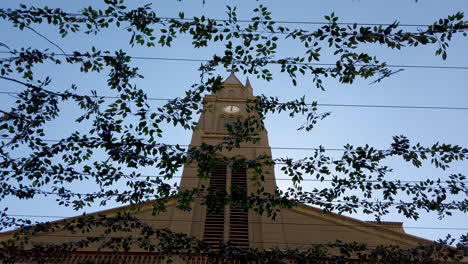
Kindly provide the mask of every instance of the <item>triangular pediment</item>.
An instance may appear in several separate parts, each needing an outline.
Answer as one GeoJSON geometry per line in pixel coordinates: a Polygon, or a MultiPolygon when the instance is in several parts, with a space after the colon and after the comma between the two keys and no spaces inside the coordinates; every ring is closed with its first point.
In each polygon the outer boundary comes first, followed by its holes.
{"type": "Polygon", "coordinates": [[[398,245],[402,247],[413,247],[424,244],[432,244],[433,241],[425,239],[405,233],[400,223],[380,223],[362,221],[355,218],[345,216],[332,213],[324,213],[321,209],[303,204],[301,204],[290,209],[283,209],[281,212],[281,220],[283,224],[284,233],[288,236],[286,239],[290,246],[301,243],[318,244],[332,242],[338,240],[346,242],[355,242],[365,243],[373,247],[380,245],[398,245]]]}
{"type": "MultiPolygon", "coordinates": [[[[252,212],[249,225],[254,229],[261,226],[262,240],[255,239],[254,244],[263,244],[262,248],[286,246],[290,248],[306,245],[334,242],[338,240],[349,242],[354,241],[368,244],[372,246],[384,244],[391,244],[406,247],[413,247],[423,244],[432,244],[432,241],[401,232],[401,227],[397,224],[378,224],[359,220],[354,218],[332,213],[325,213],[320,209],[302,204],[292,208],[282,209],[279,214],[274,220],[265,216],[259,216],[252,212]],[[255,218],[263,219],[259,221],[251,221],[255,218]]],[[[171,199],[166,205],[166,211],[155,216],[153,214],[153,202],[149,202],[135,206],[125,206],[93,213],[88,215],[95,216],[103,215],[112,216],[120,212],[127,212],[144,223],[154,228],[168,228],[176,232],[182,232],[192,235],[191,228],[186,228],[192,224],[193,218],[189,212],[184,212],[176,208],[176,199],[171,199]]],[[[48,234],[44,233],[39,234],[31,241],[44,242],[58,242],[70,240],[74,235],[78,238],[83,234],[73,234],[64,230],[57,230],[48,234]]],[[[15,231],[1,233],[0,240],[4,240],[13,235],[15,231]]],[[[78,216],[53,222],[57,223],[78,218],[83,216],[78,216]]],[[[91,232],[94,236],[97,232],[91,232]]]]}

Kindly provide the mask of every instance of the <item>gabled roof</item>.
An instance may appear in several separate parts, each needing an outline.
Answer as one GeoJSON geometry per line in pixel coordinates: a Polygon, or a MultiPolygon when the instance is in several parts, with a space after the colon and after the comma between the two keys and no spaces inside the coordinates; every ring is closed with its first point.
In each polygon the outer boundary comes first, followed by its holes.
{"type": "Polygon", "coordinates": [[[433,244],[434,241],[405,233],[402,226],[399,226],[400,230],[395,230],[395,226],[397,226],[401,223],[389,222],[363,221],[355,218],[330,212],[326,213],[319,208],[304,204],[300,204],[288,210],[291,210],[311,217],[318,217],[328,222],[335,223],[339,223],[340,225],[344,225],[359,232],[369,233],[379,237],[391,239],[399,242],[400,245],[415,246],[433,244]]]}
{"type": "MultiPolygon", "coordinates": [[[[400,225],[401,230],[395,230],[393,226],[387,226],[385,222],[379,223],[372,221],[364,221],[354,218],[330,212],[331,213],[324,213],[321,209],[305,204],[300,204],[289,209],[285,208],[281,209],[286,211],[290,210],[312,218],[319,218],[328,222],[338,224],[342,226],[346,226],[359,232],[368,233],[384,238],[388,238],[399,242],[403,245],[412,246],[416,246],[422,244],[432,244],[433,241],[405,233],[400,225]]],[[[123,211],[127,212],[136,210],[135,213],[153,210],[152,205],[156,200],[153,200],[134,205],[126,205],[114,208],[87,214],[88,216],[107,215],[113,215],[119,212],[123,211]]],[[[10,238],[19,229],[4,232],[0,232],[0,241],[10,238]]],[[[82,215],[78,215],[78,216],[52,221],[52,223],[60,224],[68,220],[72,220],[82,217],[82,215]]],[[[166,206],[175,206],[177,202],[174,197],[167,201],[166,206]]],[[[402,223],[391,223],[399,225],[402,223]]],[[[283,223],[286,225],[289,223],[283,223]]]]}

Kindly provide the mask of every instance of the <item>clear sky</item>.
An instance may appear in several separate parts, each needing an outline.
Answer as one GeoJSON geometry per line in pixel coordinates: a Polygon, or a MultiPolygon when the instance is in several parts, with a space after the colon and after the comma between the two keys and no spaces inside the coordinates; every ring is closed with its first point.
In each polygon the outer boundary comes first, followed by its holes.
{"type": "MultiPolygon", "coordinates": [[[[318,111],[331,111],[332,115],[318,124],[311,132],[297,131],[301,120],[291,120],[285,115],[269,115],[266,121],[271,147],[315,147],[322,145],[327,148],[339,148],[348,143],[355,146],[369,144],[378,148],[388,148],[393,135],[405,135],[413,141],[428,145],[437,142],[450,143],[468,147],[468,110],[448,110],[324,107],[318,111]]],[[[377,84],[370,85],[371,80],[358,80],[352,85],[343,85],[331,79],[325,82],[326,92],[316,89],[310,77],[301,78],[297,87],[293,87],[287,76],[279,74],[278,69],[273,66],[274,80],[270,82],[250,78],[255,93],[277,96],[283,100],[293,99],[305,95],[308,100],[316,100],[320,103],[468,107],[467,70],[409,68],[377,84]]],[[[162,17],[175,17],[181,11],[186,12],[186,17],[204,15],[217,18],[226,18],[226,5],[237,6],[239,19],[249,19],[252,15],[252,9],[262,3],[269,7],[274,20],[289,21],[324,21],[323,16],[335,12],[342,22],[375,23],[390,23],[397,20],[404,24],[429,24],[436,20],[461,11],[468,11],[468,0],[441,1],[437,0],[400,0],[388,1],[384,0],[274,1],[234,1],[206,0],[206,5],[200,0],[166,1],[152,1],[154,7],[162,17]]],[[[194,50],[187,39],[182,38],[175,41],[172,48],[161,48],[129,47],[128,42],[129,36],[124,32],[106,31],[96,37],[79,34],[61,39],[56,31],[46,26],[37,26],[36,29],[58,43],[68,52],[75,50],[86,50],[93,46],[103,49],[113,50],[124,49],[131,55],[139,56],[208,59],[219,48],[194,50]]],[[[198,81],[197,62],[140,60],[134,62],[145,78],[137,83],[146,89],[149,97],[170,98],[183,95],[183,91],[198,81]]],[[[368,49],[388,64],[414,65],[468,66],[467,38],[456,37],[449,48],[447,61],[433,55],[437,47],[408,48],[398,51],[370,45],[368,49]]],[[[393,214],[382,219],[389,221],[403,221],[408,233],[431,239],[443,238],[448,232],[458,236],[467,230],[419,229],[410,227],[454,227],[467,228],[468,216],[459,214],[439,220],[436,215],[422,212],[421,219],[417,221],[406,220],[403,216],[393,214]]],[[[93,74],[82,75],[76,67],[45,65],[36,70],[43,76],[52,76],[56,87],[77,83],[82,92],[95,88],[102,95],[108,94],[105,88],[105,76],[93,74]]],[[[78,214],[70,209],[56,206],[53,197],[32,201],[9,200],[0,207],[9,206],[11,214],[49,215],[69,216],[78,214]]],[[[452,172],[467,173],[466,163],[457,163],[448,171],[435,170],[430,165],[417,170],[398,160],[389,160],[388,165],[396,168],[391,177],[406,180],[446,177],[452,172]]],[[[11,26],[8,22],[2,21],[0,28],[1,42],[13,48],[27,47],[46,48],[57,51],[42,39],[28,31],[21,32],[11,26]]],[[[76,128],[69,121],[74,115],[74,109],[66,105],[63,118],[50,125],[48,132],[51,139],[65,136],[76,128]]],[[[74,1],[21,1],[26,4],[45,5],[62,8],[67,11],[75,12],[86,6],[101,2],[88,0],[74,1]]],[[[189,144],[191,132],[169,127],[164,139],[169,143],[189,144]]],[[[301,158],[312,153],[306,151],[273,150],[273,157],[301,158]]],[[[298,49],[290,42],[281,42],[279,55],[290,56],[298,49]]],[[[17,91],[19,87],[0,81],[0,91],[17,91]]],[[[1,94],[0,105],[8,106],[15,101],[13,97],[1,94]]],[[[10,0],[2,0],[1,8],[15,7],[21,2],[10,0]]],[[[128,5],[134,7],[152,2],[148,1],[128,1],[128,5]]],[[[333,62],[331,57],[323,56],[321,63],[333,62]]],[[[372,216],[353,215],[361,219],[372,220],[372,216]]],[[[285,188],[287,183],[279,182],[280,188],[285,188]]],[[[314,25],[303,25],[304,28],[313,29],[314,25]]],[[[278,170],[276,177],[285,178],[278,170]]],[[[247,76],[237,75],[243,82],[247,76]]],[[[149,169],[143,173],[156,174],[149,169]]],[[[304,186],[312,186],[317,183],[309,183],[304,186]]],[[[407,28],[411,30],[418,30],[421,28],[407,28]]],[[[227,72],[219,72],[227,76],[227,72]]]]}

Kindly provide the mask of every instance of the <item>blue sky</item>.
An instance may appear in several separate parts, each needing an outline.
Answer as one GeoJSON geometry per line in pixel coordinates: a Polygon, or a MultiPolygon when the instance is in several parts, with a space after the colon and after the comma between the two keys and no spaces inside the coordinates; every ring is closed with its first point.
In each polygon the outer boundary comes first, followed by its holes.
{"type": "MultiPolygon", "coordinates": [[[[321,122],[310,132],[296,130],[300,125],[300,120],[291,120],[285,115],[269,115],[266,121],[271,147],[314,147],[322,145],[328,148],[339,148],[348,143],[356,146],[369,144],[378,148],[387,148],[393,136],[402,134],[414,141],[428,145],[437,142],[457,144],[468,148],[468,126],[466,110],[427,110],[321,107],[318,111],[331,111],[332,115],[321,122]]],[[[344,85],[330,79],[325,81],[326,91],[317,90],[309,77],[301,77],[297,87],[293,87],[290,80],[273,66],[274,80],[270,82],[251,78],[254,93],[277,96],[283,100],[293,99],[305,95],[308,100],[323,103],[468,107],[467,70],[439,69],[407,69],[379,83],[370,85],[371,80],[357,80],[353,85],[344,85]]],[[[287,1],[233,1],[206,0],[206,5],[200,0],[168,0],[151,2],[161,16],[174,17],[181,11],[185,11],[187,17],[204,15],[217,18],[226,18],[226,5],[237,6],[239,19],[250,19],[253,9],[261,3],[270,8],[274,20],[291,21],[323,21],[323,16],[335,12],[342,22],[375,23],[390,23],[397,20],[404,24],[426,24],[460,11],[468,11],[468,2],[464,0],[439,1],[435,0],[412,1],[408,0],[373,0],[287,1]]],[[[62,40],[56,31],[46,26],[37,26],[36,29],[58,43],[67,51],[88,49],[92,46],[110,50],[125,49],[130,55],[140,56],[205,59],[220,51],[219,47],[195,50],[191,47],[189,39],[177,39],[171,48],[161,48],[129,47],[128,42],[129,36],[123,32],[105,31],[98,36],[72,35],[62,40]]],[[[150,97],[169,98],[183,95],[183,91],[198,81],[197,62],[145,61],[134,61],[146,78],[137,82],[140,87],[144,87],[150,97]]],[[[467,38],[455,37],[448,51],[447,61],[433,55],[437,47],[408,48],[398,51],[380,47],[376,45],[367,48],[388,64],[419,65],[468,66],[467,38]]],[[[76,67],[66,66],[59,69],[51,64],[36,69],[41,76],[51,76],[56,87],[67,86],[75,82],[83,92],[94,88],[106,96],[105,76],[93,74],[82,75],[76,67]]],[[[391,177],[406,180],[445,177],[452,172],[466,173],[468,166],[464,163],[457,163],[448,171],[437,170],[429,166],[415,169],[398,160],[387,161],[395,170],[391,177]]],[[[77,215],[72,209],[55,206],[52,197],[39,201],[7,201],[5,206],[9,206],[12,214],[50,215],[77,215]]],[[[15,48],[31,46],[54,49],[47,42],[30,32],[12,28],[8,22],[0,23],[1,42],[15,48]]],[[[439,220],[432,214],[422,213],[420,221],[412,221],[393,213],[382,220],[393,221],[403,221],[406,227],[467,227],[467,215],[459,214],[439,220]]],[[[72,123],[67,123],[74,115],[74,108],[66,105],[63,118],[49,125],[49,138],[59,138],[76,129],[72,123]]],[[[59,7],[71,12],[79,11],[83,7],[101,2],[84,0],[80,1],[21,1],[21,3],[59,7]]],[[[164,138],[167,143],[189,144],[191,132],[178,128],[168,128],[164,138]]],[[[464,231],[406,228],[408,233],[431,239],[441,238],[449,232],[457,236],[464,231]]],[[[301,158],[312,153],[304,151],[273,150],[273,157],[301,158]]],[[[285,41],[280,44],[279,55],[289,56],[298,49],[291,42],[285,41]]],[[[20,89],[10,83],[0,82],[0,91],[16,91],[20,89]]],[[[0,95],[0,105],[8,106],[15,100],[11,96],[0,95]]],[[[20,1],[3,0],[0,8],[16,7],[20,1]]],[[[128,1],[128,6],[135,7],[151,1],[128,1]]],[[[333,62],[333,58],[324,56],[320,62],[333,62]]],[[[357,214],[356,218],[372,220],[372,217],[357,214]]],[[[283,188],[288,185],[281,181],[278,185],[283,188]]],[[[312,30],[314,25],[301,25],[312,30]]],[[[237,75],[243,82],[247,76],[237,75]]],[[[145,173],[154,174],[149,168],[145,173]]],[[[276,177],[281,178],[281,174],[278,170],[276,177]]],[[[310,187],[317,183],[305,183],[310,187]]],[[[227,76],[228,72],[218,71],[227,76]]],[[[407,28],[414,31],[419,28],[407,28]]]]}

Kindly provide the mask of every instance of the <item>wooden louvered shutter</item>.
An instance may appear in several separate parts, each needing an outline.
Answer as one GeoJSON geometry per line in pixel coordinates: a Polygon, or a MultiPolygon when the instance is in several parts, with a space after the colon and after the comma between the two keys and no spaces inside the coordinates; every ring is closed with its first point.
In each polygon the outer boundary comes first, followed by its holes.
{"type": "MultiPolygon", "coordinates": [[[[236,246],[249,248],[249,235],[248,210],[247,210],[238,204],[235,203],[230,205],[230,241],[236,246]]],[[[247,199],[247,175],[245,166],[238,166],[233,168],[231,176],[231,191],[233,198],[238,199],[247,199]]]]}
{"type": "MultiPolygon", "coordinates": [[[[220,242],[224,240],[224,226],[225,222],[224,213],[224,206],[219,210],[214,211],[212,208],[207,208],[207,211],[205,221],[204,241],[208,244],[214,247],[218,246],[220,242]]],[[[223,164],[224,165],[220,165],[212,171],[210,179],[210,189],[212,193],[219,191],[226,191],[226,178],[227,166],[223,164]]]]}

